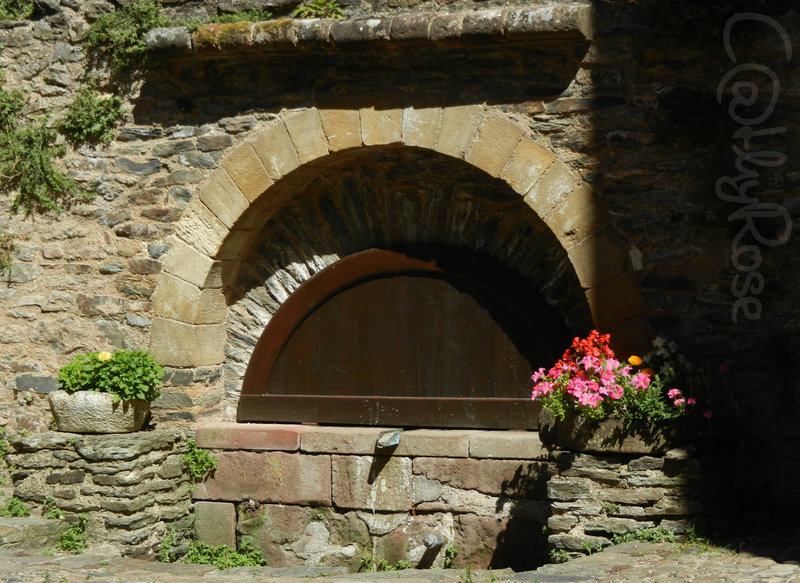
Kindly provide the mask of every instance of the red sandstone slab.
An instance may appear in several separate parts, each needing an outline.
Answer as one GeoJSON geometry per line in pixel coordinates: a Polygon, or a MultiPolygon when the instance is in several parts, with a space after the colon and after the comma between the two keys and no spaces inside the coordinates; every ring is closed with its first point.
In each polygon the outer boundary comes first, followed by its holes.
{"type": "Polygon", "coordinates": [[[301,434],[306,427],[299,425],[216,423],[200,426],[196,431],[196,440],[198,447],[209,449],[243,450],[260,451],[299,451],[301,434]]]}
{"type": "Polygon", "coordinates": [[[548,450],[542,444],[538,432],[524,431],[482,431],[472,434],[470,441],[470,457],[475,458],[506,459],[543,459],[547,457],[548,450]]]}
{"type": "Polygon", "coordinates": [[[192,495],[194,500],[231,501],[236,502],[251,499],[261,502],[306,505],[331,506],[331,456],[319,455],[309,456],[280,452],[272,452],[226,451],[216,455],[217,467],[206,480],[195,488],[192,495]]]}

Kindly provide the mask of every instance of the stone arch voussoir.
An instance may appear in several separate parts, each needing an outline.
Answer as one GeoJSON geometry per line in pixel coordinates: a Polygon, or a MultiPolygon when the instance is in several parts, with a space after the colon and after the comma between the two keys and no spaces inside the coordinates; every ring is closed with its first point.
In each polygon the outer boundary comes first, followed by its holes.
{"type": "Polygon", "coordinates": [[[242,218],[256,201],[265,208],[272,186],[303,165],[333,153],[370,146],[401,145],[431,150],[461,160],[508,184],[548,226],[567,253],[580,284],[584,288],[595,325],[614,334],[621,350],[639,350],[647,339],[640,318],[644,306],[636,282],[627,272],[627,250],[589,184],[583,183],[572,169],[536,140],[526,128],[504,114],[480,105],[446,107],[381,109],[372,107],[356,110],[311,108],[287,113],[229,153],[181,218],[153,298],[155,315],[150,348],[163,364],[176,367],[194,367],[221,364],[225,359],[224,349],[226,305],[223,286],[227,273],[236,273],[236,265],[249,243],[248,232],[258,229],[262,214],[242,218]]]}

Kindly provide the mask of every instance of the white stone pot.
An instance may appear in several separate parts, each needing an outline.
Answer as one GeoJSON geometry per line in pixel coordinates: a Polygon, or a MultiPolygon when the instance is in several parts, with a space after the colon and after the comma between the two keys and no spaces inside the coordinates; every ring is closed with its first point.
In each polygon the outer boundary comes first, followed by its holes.
{"type": "Polygon", "coordinates": [[[149,412],[150,402],[141,400],[121,401],[114,403],[112,394],[92,391],[78,391],[71,394],[60,389],[49,394],[50,406],[59,431],[74,433],[125,433],[141,430],[149,412]]]}

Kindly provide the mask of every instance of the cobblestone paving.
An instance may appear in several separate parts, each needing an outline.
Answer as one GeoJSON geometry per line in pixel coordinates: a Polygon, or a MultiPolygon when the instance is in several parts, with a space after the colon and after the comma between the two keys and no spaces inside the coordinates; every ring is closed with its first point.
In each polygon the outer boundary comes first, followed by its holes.
{"type": "Polygon", "coordinates": [[[315,568],[279,569],[244,567],[223,572],[208,566],[163,563],[134,559],[123,559],[114,554],[90,553],[82,555],[45,555],[40,551],[0,550],[0,581],[11,583],[84,583],[88,581],[107,583],[244,583],[322,583],[351,581],[355,583],[368,583],[400,580],[404,583],[535,583],[556,583],[588,581],[606,583],[800,583],[800,543],[783,540],[760,546],[756,544],[746,552],[733,552],[695,547],[684,548],[676,544],[626,543],[589,556],[558,565],[547,565],[534,571],[517,573],[509,570],[485,571],[443,570],[414,570],[378,573],[348,574],[333,569],[315,568]]]}

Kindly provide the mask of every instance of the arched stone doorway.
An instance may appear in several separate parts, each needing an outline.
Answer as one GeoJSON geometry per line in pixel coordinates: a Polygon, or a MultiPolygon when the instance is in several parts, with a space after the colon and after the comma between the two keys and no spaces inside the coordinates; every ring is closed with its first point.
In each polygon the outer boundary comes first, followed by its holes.
{"type": "Polygon", "coordinates": [[[315,273],[360,250],[402,243],[443,244],[474,252],[511,270],[541,295],[567,327],[581,333],[592,324],[615,333],[620,345],[638,346],[645,337],[637,320],[642,307],[636,284],[626,273],[627,252],[591,191],[564,164],[513,121],[480,105],[419,110],[305,110],[288,114],[230,152],[178,226],[178,232],[157,289],[151,349],[163,363],[179,368],[227,363],[227,399],[237,403],[250,354],[270,320],[287,298],[315,273]],[[372,194],[374,168],[389,168],[385,175],[407,185],[395,196],[384,179],[380,197],[372,194]],[[447,188],[451,177],[470,175],[481,184],[470,192],[447,188]],[[419,165],[427,159],[435,166],[417,175],[419,165]],[[439,187],[425,189],[439,177],[439,187]],[[378,206],[385,219],[376,220],[378,206]]]}

